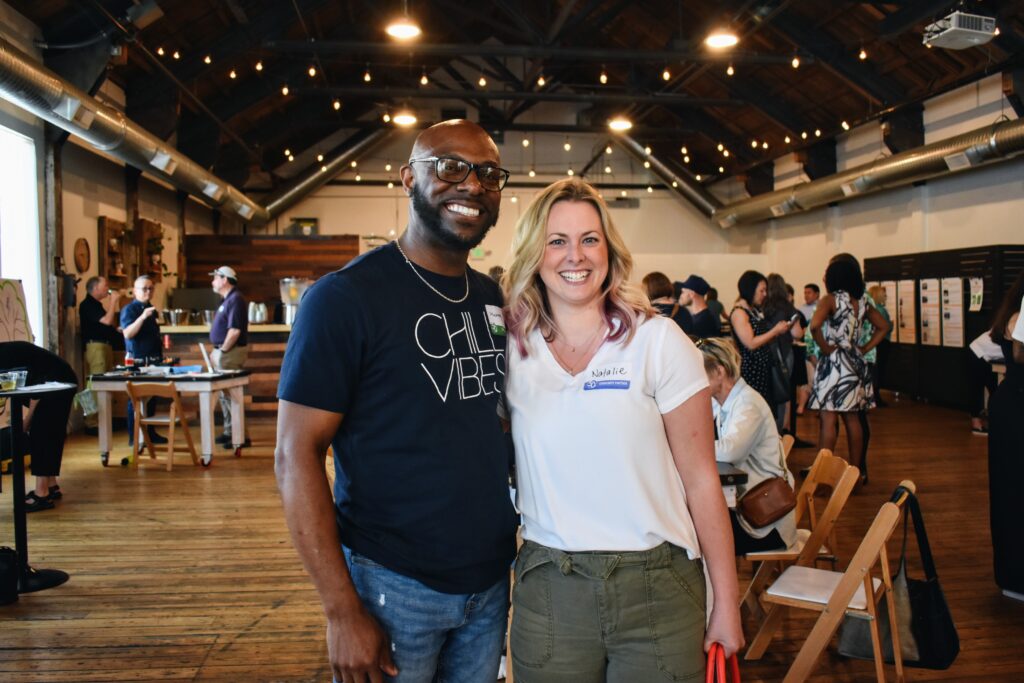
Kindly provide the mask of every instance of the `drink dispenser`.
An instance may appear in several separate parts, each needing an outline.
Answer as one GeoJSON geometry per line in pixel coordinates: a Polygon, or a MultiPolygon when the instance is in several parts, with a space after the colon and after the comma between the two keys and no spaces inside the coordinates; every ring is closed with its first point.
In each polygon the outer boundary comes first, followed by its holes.
{"type": "Polygon", "coordinates": [[[292,325],[295,319],[302,296],[309,287],[313,284],[313,280],[308,278],[284,278],[280,280],[280,292],[284,315],[284,321],[288,326],[292,325]]]}

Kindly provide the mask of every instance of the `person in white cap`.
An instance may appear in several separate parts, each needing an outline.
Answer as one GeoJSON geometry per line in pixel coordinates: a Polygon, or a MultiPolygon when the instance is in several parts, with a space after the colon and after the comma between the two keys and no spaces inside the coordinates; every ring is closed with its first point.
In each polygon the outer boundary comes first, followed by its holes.
{"type": "MultiPolygon", "coordinates": [[[[210,341],[214,348],[211,359],[215,370],[242,369],[247,359],[247,333],[248,321],[246,300],[236,286],[238,281],[236,271],[228,266],[222,266],[209,273],[213,277],[212,289],[224,299],[217,311],[210,329],[210,341]]],[[[230,448],[232,444],[231,401],[225,392],[221,392],[219,398],[223,419],[224,432],[216,440],[219,444],[230,448]]]]}

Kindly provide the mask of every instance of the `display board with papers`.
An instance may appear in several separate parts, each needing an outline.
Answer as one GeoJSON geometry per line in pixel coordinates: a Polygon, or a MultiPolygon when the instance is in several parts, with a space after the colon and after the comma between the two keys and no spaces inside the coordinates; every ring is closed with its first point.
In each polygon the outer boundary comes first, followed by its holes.
{"type": "Polygon", "coordinates": [[[934,346],[941,346],[941,297],[938,278],[924,278],[919,281],[920,315],[920,340],[923,345],[934,346]]]}
{"type": "Polygon", "coordinates": [[[942,315],[941,323],[942,333],[942,345],[948,347],[961,348],[965,345],[964,322],[964,294],[963,281],[960,277],[942,278],[940,285],[941,289],[942,315]]]}
{"type": "Polygon", "coordinates": [[[896,283],[897,295],[897,319],[896,323],[897,337],[897,342],[901,344],[913,344],[917,343],[916,320],[915,280],[901,280],[896,283]]]}

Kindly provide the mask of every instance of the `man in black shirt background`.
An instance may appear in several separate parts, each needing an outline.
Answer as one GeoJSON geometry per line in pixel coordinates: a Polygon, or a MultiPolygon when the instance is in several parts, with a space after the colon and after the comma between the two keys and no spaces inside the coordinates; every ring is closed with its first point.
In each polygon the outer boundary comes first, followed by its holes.
{"type": "Polygon", "coordinates": [[[710,288],[707,282],[701,276],[691,274],[680,286],[679,305],[688,311],[693,322],[693,328],[691,334],[703,338],[719,336],[721,332],[721,324],[720,319],[707,305],[705,298],[710,288]]]}
{"type": "MultiPolygon", "coordinates": [[[[84,370],[86,376],[104,373],[114,367],[113,346],[121,337],[117,314],[120,293],[109,289],[108,280],[101,276],[93,276],[86,281],[86,295],[79,307],[79,315],[81,327],[81,336],[84,349],[84,370]]],[[[97,428],[97,416],[93,414],[85,417],[86,432],[94,435],[97,428]]]]}

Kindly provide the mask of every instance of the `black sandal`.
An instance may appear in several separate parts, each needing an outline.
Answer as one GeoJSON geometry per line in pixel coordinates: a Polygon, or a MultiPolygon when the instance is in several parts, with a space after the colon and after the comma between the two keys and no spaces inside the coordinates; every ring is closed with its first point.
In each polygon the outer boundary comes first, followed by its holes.
{"type": "Polygon", "coordinates": [[[63,495],[59,485],[55,485],[50,487],[49,488],[49,496],[48,496],[50,500],[57,500],[61,499],[63,495]]]}
{"type": "Polygon", "coordinates": [[[27,493],[26,497],[25,512],[33,512],[51,509],[55,508],[55,504],[51,501],[49,496],[41,497],[36,494],[35,491],[27,493]]]}

